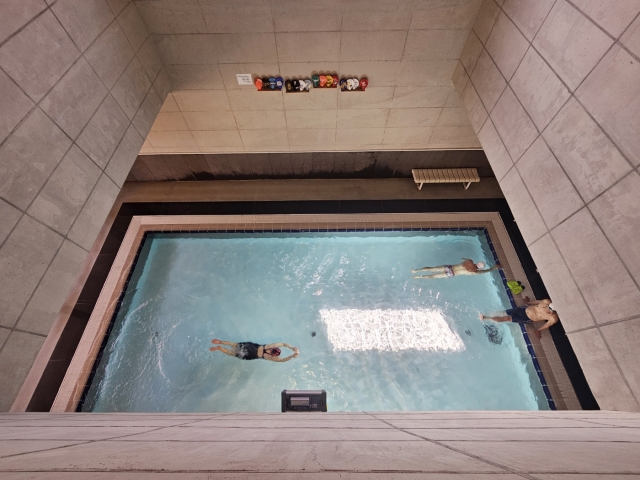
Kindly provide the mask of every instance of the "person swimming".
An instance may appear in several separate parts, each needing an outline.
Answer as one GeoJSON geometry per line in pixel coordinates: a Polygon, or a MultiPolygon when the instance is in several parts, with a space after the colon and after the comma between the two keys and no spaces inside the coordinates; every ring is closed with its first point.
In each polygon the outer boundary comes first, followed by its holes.
{"type": "Polygon", "coordinates": [[[432,267],[423,267],[423,268],[411,271],[412,273],[425,272],[432,273],[429,275],[414,275],[414,278],[419,279],[426,279],[449,278],[456,276],[481,274],[490,272],[501,268],[500,265],[496,265],[488,269],[485,269],[486,265],[484,262],[479,262],[475,263],[470,259],[463,258],[461,263],[454,265],[444,265],[432,267]]]}
{"type": "Polygon", "coordinates": [[[264,359],[276,362],[285,362],[291,359],[299,356],[299,349],[286,343],[277,343],[261,345],[251,342],[228,342],[217,339],[213,339],[211,343],[219,345],[226,345],[231,348],[225,348],[221,346],[211,347],[210,351],[220,351],[225,354],[231,356],[244,360],[264,359]],[[288,357],[280,358],[281,350],[279,347],[285,347],[291,349],[294,353],[288,357]]]}

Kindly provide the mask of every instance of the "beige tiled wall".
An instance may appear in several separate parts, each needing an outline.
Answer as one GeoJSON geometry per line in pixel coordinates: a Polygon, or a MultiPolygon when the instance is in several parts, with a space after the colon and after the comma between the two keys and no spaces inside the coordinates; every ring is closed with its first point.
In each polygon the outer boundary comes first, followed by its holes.
{"type": "Polygon", "coordinates": [[[127,0],[21,0],[0,3],[0,198],[0,386],[0,412],[9,409],[64,300],[78,273],[170,88],[170,81],[134,4],[127,0]]]}
{"type": "Polygon", "coordinates": [[[268,152],[452,149],[478,149],[479,143],[451,82],[451,77],[482,0],[374,0],[365,2],[337,0],[274,0],[256,1],[204,0],[134,0],[152,35],[176,90],[167,100],[143,148],[143,154],[193,153],[268,152]],[[336,89],[312,89],[310,93],[257,92],[253,86],[238,86],[236,76],[240,72],[255,76],[309,77],[314,73],[336,73],[342,76],[367,76],[371,85],[366,92],[340,92],[336,89]]]}
{"type": "Polygon", "coordinates": [[[640,387],[640,267],[640,99],[640,1],[544,0],[484,0],[471,34],[454,74],[454,83],[548,289],[592,389],[603,409],[640,410],[640,387]]]}

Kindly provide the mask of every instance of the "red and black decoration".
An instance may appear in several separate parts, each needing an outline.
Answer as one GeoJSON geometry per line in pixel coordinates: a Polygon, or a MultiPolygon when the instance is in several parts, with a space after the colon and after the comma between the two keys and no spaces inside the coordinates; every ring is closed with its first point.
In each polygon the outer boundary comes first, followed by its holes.
{"type": "Polygon", "coordinates": [[[284,87],[285,93],[293,93],[308,92],[313,88],[338,88],[342,91],[365,91],[369,84],[367,77],[363,77],[359,79],[354,77],[338,79],[338,74],[328,74],[324,75],[314,75],[310,78],[301,78],[287,79],[285,82],[282,77],[258,77],[253,81],[258,91],[281,91],[284,87]]]}

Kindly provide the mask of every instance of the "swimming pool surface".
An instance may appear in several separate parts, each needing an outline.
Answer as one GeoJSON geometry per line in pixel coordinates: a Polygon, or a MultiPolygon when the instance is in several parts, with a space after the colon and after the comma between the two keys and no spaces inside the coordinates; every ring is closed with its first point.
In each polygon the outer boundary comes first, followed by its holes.
{"type": "Polygon", "coordinates": [[[511,307],[499,273],[431,280],[413,280],[410,270],[426,266],[458,263],[464,257],[494,265],[484,230],[460,231],[279,233],[238,233],[148,234],[81,410],[85,411],[170,412],[280,411],[280,392],[284,389],[326,389],[329,411],[549,409],[547,400],[518,325],[480,322],[478,312],[489,314],[511,307]],[[251,341],[261,344],[283,341],[300,348],[301,356],[283,364],[261,360],[245,361],[209,350],[213,337],[234,342],[251,341]]]}

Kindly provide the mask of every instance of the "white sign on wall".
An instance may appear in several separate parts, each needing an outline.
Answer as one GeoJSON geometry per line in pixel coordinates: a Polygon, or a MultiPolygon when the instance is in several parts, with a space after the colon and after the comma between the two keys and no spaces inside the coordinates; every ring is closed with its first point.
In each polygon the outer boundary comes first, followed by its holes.
{"type": "Polygon", "coordinates": [[[252,85],[253,83],[251,74],[236,74],[238,85],[252,85]]]}

